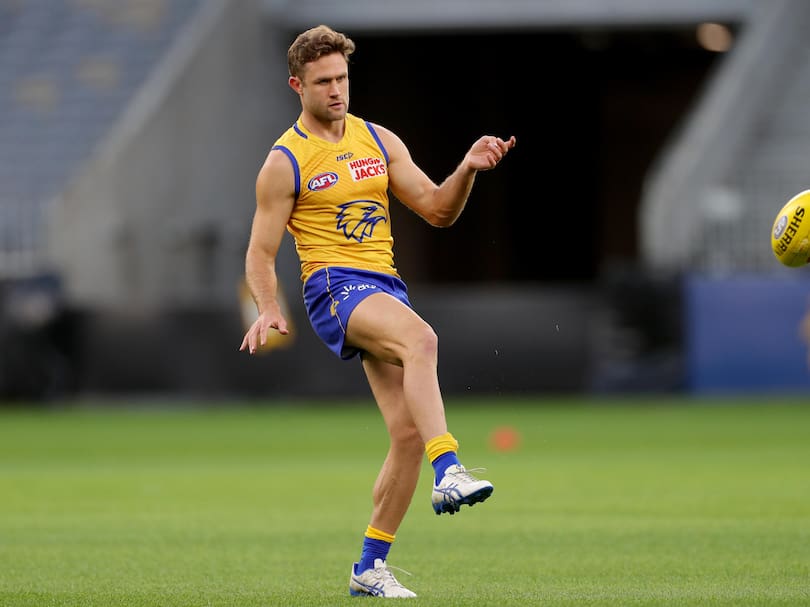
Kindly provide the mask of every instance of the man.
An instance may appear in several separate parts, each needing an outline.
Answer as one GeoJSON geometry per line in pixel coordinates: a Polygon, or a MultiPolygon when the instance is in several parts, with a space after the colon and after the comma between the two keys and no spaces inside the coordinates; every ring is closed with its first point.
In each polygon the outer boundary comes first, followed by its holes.
{"type": "Polygon", "coordinates": [[[348,114],[349,92],[348,61],[356,46],[348,37],[322,25],[301,33],[288,50],[289,85],[300,98],[302,111],[296,123],[276,141],[257,177],[257,203],[246,259],[246,279],[259,313],[240,346],[253,354],[273,329],[283,335],[289,332],[279,304],[275,260],[285,229],[293,235],[301,264],[305,304],[313,329],[335,354],[346,360],[358,355],[390,436],[390,447],[373,489],[373,512],[364,536],[361,559],[351,568],[350,594],[389,597],[415,597],[414,593],[402,586],[386,566],[387,554],[413,497],[424,451],[436,471],[431,501],[436,514],[457,512],[461,507],[486,500],[494,490],[490,482],[473,477],[457,459],[458,442],[448,431],[437,375],[437,334],[412,308],[393,261],[388,191],[433,226],[450,226],[463,210],[478,171],[494,168],[515,144],[515,138],[482,137],[474,143],[454,172],[439,187],[414,163],[404,143],[393,132],[348,114]]]}

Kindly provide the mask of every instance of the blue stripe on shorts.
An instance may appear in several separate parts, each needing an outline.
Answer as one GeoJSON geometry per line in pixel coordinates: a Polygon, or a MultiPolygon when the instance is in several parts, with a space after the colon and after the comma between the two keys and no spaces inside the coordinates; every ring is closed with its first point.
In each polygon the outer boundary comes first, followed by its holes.
{"type": "Polygon", "coordinates": [[[303,288],[304,301],[310,322],[317,335],[336,355],[345,360],[351,359],[360,353],[359,349],[344,344],[346,329],[350,315],[358,304],[371,294],[382,292],[389,294],[406,305],[412,307],[407,296],[407,288],[404,282],[395,276],[369,271],[343,267],[327,267],[314,272],[307,280],[303,288]]]}

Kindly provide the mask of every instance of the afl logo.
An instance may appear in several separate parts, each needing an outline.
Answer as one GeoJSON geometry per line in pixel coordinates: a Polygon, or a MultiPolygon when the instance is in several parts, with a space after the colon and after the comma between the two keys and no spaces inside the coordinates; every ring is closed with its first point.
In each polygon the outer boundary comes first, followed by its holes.
{"type": "Polygon", "coordinates": [[[324,190],[330,188],[338,182],[338,175],[333,172],[326,172],[317,175],[310,179],[306,187],[311,191],[315,192],[324,190]]]}

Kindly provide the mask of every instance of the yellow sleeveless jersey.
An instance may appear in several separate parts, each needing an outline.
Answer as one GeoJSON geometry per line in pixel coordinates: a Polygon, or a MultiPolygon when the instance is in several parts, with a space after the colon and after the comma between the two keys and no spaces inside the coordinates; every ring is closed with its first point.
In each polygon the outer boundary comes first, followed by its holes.
{"type": "Polygon", "coordinates": [[[275,142],[272,149],[284,151],[294,167],[296,200],[287,228],[294,238],[301,265],[301,278],[304,283],[313,272],[326,266],[343,266],[397,275],[393,262],[393,241],[390,224],[388,190],[388,155],[372,125],[353,115],[347,113],[344,136],[340,142],[332,143],[315,136],[304,127],[300,119],[275,142]]]}

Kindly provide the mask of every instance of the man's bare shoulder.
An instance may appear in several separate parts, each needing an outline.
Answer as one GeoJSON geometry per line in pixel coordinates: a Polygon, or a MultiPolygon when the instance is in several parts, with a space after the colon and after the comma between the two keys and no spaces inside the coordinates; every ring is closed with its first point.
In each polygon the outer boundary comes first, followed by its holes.
{"type": "Polygon", "coordinates": [[[274,147],[268,154],[257,176],[257,181],[256,185],[258,193],[271,194],[275,196],[281,195],[285,195],[293,196],[295,191],[295,181],[294,168],[291,160],[283,150],[274,147]]]}
{"type": "Polygon", "coordinates": [[[378,123],[369,122],[373,130],[382,138],[387,139],[394,138],[398,139],[398,136],[390,129],[378,123]]]}
{"type": "Polygon", "coordinates": [[[406,146],[400,137],[390,129],[376,123],[369,123],[377,134],[389,154],[392,158],[396,158],[404,154],[409,156],[406,146]]]}
{"type": "Polygon", "coordinates": [[[259,172],[259,178],[264,174],[292,174],[293,170],[293,162],[286,152],[282,149],[276,147],[270,150],[266,157],[264,162],[259,172]]]}

